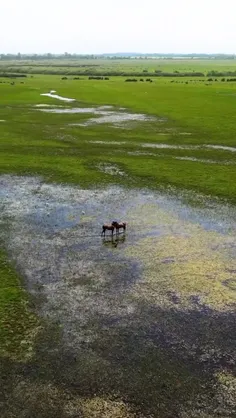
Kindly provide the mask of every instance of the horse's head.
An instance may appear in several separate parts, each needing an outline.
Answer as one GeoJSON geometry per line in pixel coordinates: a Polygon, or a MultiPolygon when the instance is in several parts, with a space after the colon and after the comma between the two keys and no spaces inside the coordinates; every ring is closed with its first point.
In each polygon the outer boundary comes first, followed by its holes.
{"type": "Polygon", "coordinates": [[[113,221],[112,224],[115,228],[118,224],[118,222],[117,221],[113,221]]]}

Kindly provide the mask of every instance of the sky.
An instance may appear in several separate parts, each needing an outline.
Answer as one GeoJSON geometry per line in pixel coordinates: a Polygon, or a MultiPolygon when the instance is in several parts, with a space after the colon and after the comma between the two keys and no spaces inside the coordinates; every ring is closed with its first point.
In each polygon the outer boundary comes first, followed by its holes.
{"type": "Polygon", "coordinates": [[[236,0],[230,0],[133,0],[16,0],[6,1],[0,0],[0,49],[0,53],[65,53],[95,53],[138,52],[149,53],[153,52],[166,53],[236,53],[236,0]]]}

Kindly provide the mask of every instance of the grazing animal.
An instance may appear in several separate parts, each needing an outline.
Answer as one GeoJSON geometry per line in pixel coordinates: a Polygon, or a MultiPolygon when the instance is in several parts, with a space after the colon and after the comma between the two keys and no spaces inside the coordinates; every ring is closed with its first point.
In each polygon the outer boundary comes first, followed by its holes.
{"type": "Polygon", "coordinates": [[[127,231],[126,230],[126,222],[118,223],[117,221],[113,221],[112,223],[112,227],[113,225],[116,229],[116,234],[120,232],[118,231],[121,229],[123,229],[123,232],[127,231]]]}
{"type": "Polygon", "coordinates": [[[107,230],[108,230],[109,232],[110,230],[113,237],[115,226],[113,225],[108,225],[106,224],[102,226],[102,231],[101,236],[104,235],[104,237],[107,230]]]}

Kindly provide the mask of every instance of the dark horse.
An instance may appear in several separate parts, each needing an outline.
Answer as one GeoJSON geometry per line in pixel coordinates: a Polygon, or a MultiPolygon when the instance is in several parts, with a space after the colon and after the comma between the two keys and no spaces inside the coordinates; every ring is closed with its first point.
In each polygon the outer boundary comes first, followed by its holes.
{"type": "Polygon", "coordinates": [[[114,233],[115,226],[111,224],[111,225],[104,224],[102,227],[102,231],[101,236],[104,235],[105,237],[106,230],[111,231],[112,237],[114,233]]]}
{"type": "Polygon", "coordinates": [[[116,234],[120,232],[118,231],[121,229],[123,229],[123,232],[127,231],[126,230],[126,223],[124,222],[118,223],[117,221],[113,221],[112,223],[112,227],[113,225],[116,229],[116,234]]]}

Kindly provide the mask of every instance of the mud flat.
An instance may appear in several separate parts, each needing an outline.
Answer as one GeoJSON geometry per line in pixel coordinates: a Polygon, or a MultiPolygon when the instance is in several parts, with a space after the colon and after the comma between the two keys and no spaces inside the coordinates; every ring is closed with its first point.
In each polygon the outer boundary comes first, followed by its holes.
{"type": "Polygon", "coordinates": [[[42,319],[45,329],[35,343],[35,354],[27,364],[19,364],[10,360],[1,362],[1,370],[5,377],[5,400],[0,405],[2,409],[1,417],[32,416],[32,410],[36,417],[132,417],[188,417],[197,418],[234,417],[236,412],[235,349],[236,322],[235,313],[236,266],[236,219],[235,208],[195,195],[195,204],[191,193],[173,197],[171,189],[169,194],[154,193],[143,190],[128,190],[118,187],[89,190],[54,184],[45,184],[42,179],[4,175],[0,177],[0,206],[1,238],[11,259],[23,277],[24,284],[32,298],[33,309],[42,319]],[[126,235],[121,234],[112,240],[108,234],[105,239],[101,239],[101,224],[115,220],[126,220],[128,226],[126,235]]]}

